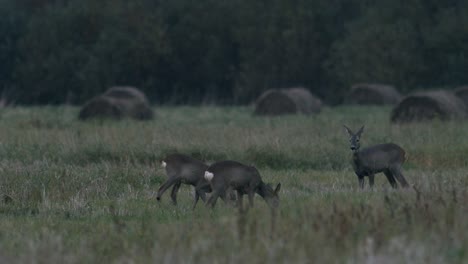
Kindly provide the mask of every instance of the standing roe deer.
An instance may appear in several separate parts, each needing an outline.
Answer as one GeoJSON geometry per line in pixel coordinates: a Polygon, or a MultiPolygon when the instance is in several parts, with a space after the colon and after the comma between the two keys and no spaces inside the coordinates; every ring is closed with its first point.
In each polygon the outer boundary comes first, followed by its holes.
{"type": "Polygon", "coordinates": [[[254,195],[257,193],[262,196],[270,207],[275,208],[279,206],[279,200],[278,193],[282,184],[278,184],[274,191],[271,186],[264,183],[257,169],[251,166],[247,166],[235,161],[226,160],[212,164],[205,172],[205,179],[210,182],[213,192],[207,204],[213,208],[215,205],[218,197],[225,198],[227,193],[233,190],[237,191],[237,195],[238,205],[241,211],[243,210],[242,199],[244,194],[248,195],[250,207],[253,207],[254,195]]]}
{"type": "Polygon", "coordinates": [[[374,184],[374,175],[377,173],[383,172],[386,176],[389,182],[393,188],[397,188],[396,178],[403,188],[409,186],[402,173],[402,165],[405,160],[405,151],[398,145],[391,143],[374,145],[366,148],[360,149],[360,138],[364,128],[363,125],[357,133],[353,133],[348,127],[344,126],[350,137],[350,147],[353,152],[353,167],[355,172],[358,177],[360,187],[364,188],[364,177],[369,176],[369,184],[372,188],[374,184]]]}
{"type": "Polygon", "coordinates": [[[174,204],[177,204],[177,192],[182,183],[191,185],[195,187],[195,198],[193,206],[194,209],[200,197],[205,202],[206,197],[205,192],[211,192],[210,184],[205,180],[204,175],[205,172],[209,166],[204,163],[203,162],[183,154],[171,154],[166,156],[161,163],[164,169],[165,167],[168,178],[166,182],[159,188],[157,195],[157,200],[160,201],[161,197],[165,191],[173,185],[174,185],[171,193],[171,197],[174,204]]]}

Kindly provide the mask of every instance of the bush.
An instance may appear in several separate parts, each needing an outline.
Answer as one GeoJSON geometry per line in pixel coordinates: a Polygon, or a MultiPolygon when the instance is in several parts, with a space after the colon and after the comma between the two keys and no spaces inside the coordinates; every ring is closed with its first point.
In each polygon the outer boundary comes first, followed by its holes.
{"type": "Polygon", "coordinates": [[[161,60],[160,56],[166,52],[164,37],[158,15],[148,6],[142,5],[142,1],[129,3],[125,1],[103,1],[97,2],[89,0],[84,2],[80,1],[70,1],[65,4],[54,4],[44,9],[42,15],[34,16],[28,24],[26,32],[20,40],[19,47],[20,58],[16,66],[16,81],[22,88],[21,100],[26,103],[60,103],[68,100],[79,103],[113,85],[135,83],[146,89],[158,85],[153,80],[158,78],[161,60]]]}
{"type": "Polygon", "coordinates": [[[111,1],[73,0],[0,0],[0,60],[0,89],[9,96],[24,104],[81,103],[115,85],[127,85],[141,88],[153,103],[248,103],[270,88],[304,86],[329,103],[341,103],[352,83],[391,83],[406,93],[423,87],[451,87],[468,83],[468,77],[465,73],[468,64],[466,43],[468,39],[468,2],[460,0],[441,1],[431,0],[389,1],[326,0],[218,1],[160,0],[111,1]]]}

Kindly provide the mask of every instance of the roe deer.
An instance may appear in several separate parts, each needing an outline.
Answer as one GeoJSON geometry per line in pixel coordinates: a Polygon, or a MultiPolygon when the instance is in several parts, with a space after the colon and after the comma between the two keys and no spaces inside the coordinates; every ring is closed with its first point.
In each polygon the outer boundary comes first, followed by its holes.
{"type": "Polygon", "coordinates": [[[364,129],[363,125],[357,133],[353,133],[348,127],[344,126],[350,137],[350,147],[353,152],[353,167],[355,172],[358,177],[360,187],[364,188],[364,177],[369,176],[369,184],[372,188],[374,184],[374,175],[377,173],[383,172],[386,176],[389,182],[393,188],[398,188],[395,179],[400,183],[402,187],[407,187],[409,186],[402,173],[402,165],[405,160],[405,151],[399,146],[393,143],[381,144],[376,145],[361,149],[359,141],[364,129]]]}
{"type": "Polygon", "coordinates": [[[218,196],[225,199],[226,194],[234,190],[237,191],[237,197],[239,209],[243,211],[242,199],[244,194],[248,195],[250,207],[253,207],[254,195],[257,193],[262,196],[270,207],[275,208],[279,206],[279,200],[278,193],[282,184],[278,184],[274,191],[271,186],[264,183],[257,169],[251,166],[247,166],[235,161],[226,160],[212,164],[205,172],[205,179],[209,181],[213,192],[207,204],[213,208],[215,206],[218,196]]]}
{"type": "Polygon", "coordinates": [[[211,192],[210,184],[205,180],[204,175],[205,172],[209,166],[204,163],[203,162],[183,154],[170,154],[163,159],[161,163],[164,169],[165,167],[168,178],[166,182],[159,188],[157,195],[157,200],[160,201],[161,197],[165,191],[173,185],[174,185],[171,192],[171,197],[174,204],[177,204],[177,192],[182,183],[194,186],[195,188],[195,198],[193,208],[195,208],[200,197],[205,202],[206,197],[205,192],[211,192]]]}

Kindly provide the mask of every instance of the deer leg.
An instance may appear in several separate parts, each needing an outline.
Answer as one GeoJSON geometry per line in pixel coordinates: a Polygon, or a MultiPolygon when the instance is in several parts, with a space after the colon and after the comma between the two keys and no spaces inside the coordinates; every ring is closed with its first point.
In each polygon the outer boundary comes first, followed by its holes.
{"type": "Polygon", "coordinates": [[[397,188],[397,184],[395,178],[389,170],[385,170],[384,173],[392,187],[393,188],[397,188]]]}
{"type": "Polygon", "coordinates": [[[237,198],[235,192],[233,191],[229,191],[231,192],[227,193],[228,196],[230,201],[234,202],[234,200],[235,202],[237,198]]]}
{"type": "Polygon", "coordinates": [[[165,191],[178,181],[179,181],[179,178],[177,177],[170,177],[159,189],[157,195],[157,200],[160,201],[161,197],[165,191]]]}
{"type": "Polygon", "coordinates": [[[194,203],[192,209],[196,209],[195,208],[198,202],[198,201],[200,197],[205,204],[206,202],[206,196],[205,192],[207,191],[211,191],[211,188],[209,184],[207,184],[197,183],[195,186],[195,196],[194,203]]]}
{"type": "Polygon", "coordinates": [[[177,205],[177,193],[181,185],[181,181],[179,181],[175,183],[172,189],[171,194],[171,198],[173,202],[174,205],[177,205]]]}
{"type": "Polygon", "coordinates": [[[200,197],[200,196],[196,190],[195,193],[194,203],[192,207],[192,211],[193,210],[195,209],[197,204],[200,197]]]}
{"type": "Polygon", "coordinates": [[[252,208],[253,208],[254,204],[254,198],[255,192],[253,190],[249,190],[248,196],[249,202],[249,207],[252,208]]]}
{"type": "Polygon", "coordinates": [[[199,196],[205,204],[206,201],[206,193],[204,191],[200,191],[199,194],[199,196]]]}
{"type": "Polygon", "coordinates": [[[225,195],[221,195],[223,194],[219,195],[219,198],[221,198],[221,200],[225,203],[229,204],[227,200],[226,199],[225,195]]]}
{"type": "Polygon", "coordinates": [[[364,177],[362,176],[358,176],[359,183],[359,187],[362,189],[363,189],[365,184],[364,179],[364,177]]]}
{"type": "Polygon", "coordinates": [[[197,186],[195,188],[196,194],[197,192],[200,198],[201,198],[203,202],[206,202],[206,194],[207,192],[211,192],[211,187],[210,185],[206,183],[205,184],[201,183],[203,184],[197,184],[197,186]]]}
{"type": "Polygon", "coordinates": [[[390,170],[396,179],[400,184],[403,188],[405,188],[409,187],[409,185],[408,183],[401,172],[401,168],[400,167],[396,167],[390,170]]]}
{"type": "Polygon", "coordinates": [[[370,188],[373,188],[374,184],[374,179],[375,175],[373,174],[371,174],[367,177],[369,177],[369,182],[370,188]]]}
{"type": "Polygon", "coordinates": [[[199,199],[200,197],[204,203],[205,201],[206,203],[206,198],[205,189],[203,189],[204,186],[197,185],[195,188],[195,197],[193,207],[192,209],[196,209],[195,208],[199,199]]]}
{"type": "Polygon", "coordinates": [[[239,191],[237,191],[237,200],[238,200],[237,202],[240,212],[243,212],[243,194],[239,191]]]}
{"type": "Polygon", "coordinates": [[[217,191],[214,191],[210,198],[208,199],[207,206],[211,206],[209,207],[214,208],[215,205],[217,200],[220,195],[221,194],[217,191]]]}
{"type": "Polygon", "coordinates": [[[233,187],[228,187],[225,191],[221,197],[224,202],[229,205],[234,206],[235,206],[236,194],[236,192],[231,188],[233,187]],[[233,197],[234,195],[234,199],[232,199],[233,197]]]}

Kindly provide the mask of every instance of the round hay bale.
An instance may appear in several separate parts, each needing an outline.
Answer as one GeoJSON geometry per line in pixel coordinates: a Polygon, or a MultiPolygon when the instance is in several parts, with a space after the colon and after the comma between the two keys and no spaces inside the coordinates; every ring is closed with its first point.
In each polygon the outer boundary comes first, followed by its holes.
{"type": "Polygon", "coordinates": [[[462,100],[465,104],[465,106],[468,106],[468,86],[464,86],[457,88],[454,92],[454,94],[462,100]]]}
{"type": "Polygon", "coordinates": [[[359,84],[356,84],[352,86],[350,91],[346,99],[349,104],[370,105],[390,105],[396,104],[400,101],[402,97],[400,93],[394,87],[389,85],[375,84],[368,84],[363,83],[359,84]]]}
{"type": "Polygon", "coordinates": [[[320,112],[323,105],[322,101],[313,95],[307,89],[301,88],[290,88],[292,89],[283,90],[284,94],[285,93],[291,98],[295,101],[300,113],[307,114],[318,113],[320,112]]]}
{"type": "Polygon", "coordinates": [[[322,106],[322,102],[307,90],[303,88],[293,88],[289,89],[284,89],[280,90],[276,89],[268,90],[261,95],[257,101],[254,113],[256,115],[264,115],[273,116],[287,114],[311,114],[320,112],[322,106]]]}
{"type": "Polygon", "coordinates": [[[110,97],[118,99],[127,99],[140,100],[140,101],[148,103],[149,102],[145,94],[138,89],[134,87],[118,86],[114,87],[112,87],[107,90],[104,94],[104,96],[110,97]]]}
{"type": "Polygon", "coordinates": [[[97,96],[88,101],[82,108],[79,113],[79,120],[85,120],[95,118],[104,118],[119,119],[123,117],[123,114],[121,110],[115,102],[115,99],[109,97],[101,96],[97,96]]]}
{"type": "Polygon", "coordinates": [[[286,94],[279,90],[267,90],[258,98],[254,112],[254,114],[259,115],[270,115],[272,116],[286,114],[292,114],[297,113],[297,108],[295,102],[290,98],[286,94]]]}
{"type": "Polygon", "coordinates": [[[122,112],[124,117],[127,117],[139,120],[150,120],[154,118],[154,114],[152,109],[148,103],[146,102],[141,101],[137,100],[119,99],[115,99],[115,102],[119,108],[122,112]]]}
{"type": "Polygon", "coordinates": [[[141,102],[140,100],[126,99],[118,99],[102,95],[96,97],[92,99],[84,105],[79,114],[79,119],[84,120],[95,118],[107,119],[111,119],[132,118],[140,120],[148,120],[153,119],[153,112],[150,106],[145,102],[141,102]]]}
{"type": "Polygon", "coordinates": [[[436,119],[444,120],[460,118],[466,117],[466,108],[462,100],[452,93],[445,91],[432,91],[428,92],[422,92],[409,95],[402,100],[393,110],[391,116],[391,121],[395,123],[401,123],[421,121],[436,119]]]}

